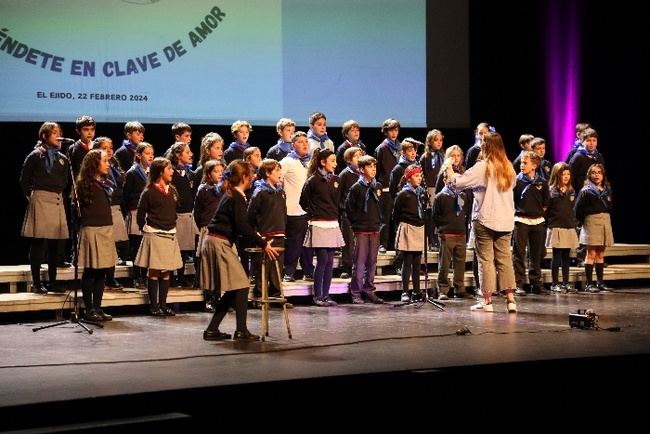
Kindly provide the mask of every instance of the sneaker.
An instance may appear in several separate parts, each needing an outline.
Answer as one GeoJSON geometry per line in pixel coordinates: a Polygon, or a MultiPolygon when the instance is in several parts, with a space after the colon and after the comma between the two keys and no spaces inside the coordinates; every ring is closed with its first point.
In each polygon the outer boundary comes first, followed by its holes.
{"type": "Polygon", "coordinates": [[[598,282],[596,285],[599,290],[604,291],[611,291],[611,289],[607,286],[606,286],[604,282],[598,282]]]}
{"type": "Polygon", "coordinates": [[[491,303],[487,304],[483,301],[480,302],[470,307],[470,311],[474,311],[493,312],[493,304],[491,303]]]}
{"type": "Polygon", "coordinates": [[[516,313],[517,311],[517,305],[515,301],[506,301],[507,312],[512,313],[516,313]]]}
{"type": "Polygon", "coordinates": [[[515,290],[514,294],[517,296],[526,296],[527,294],[524,290],[518,287],[515,290]]]}
{"type": "Polygon", "coordinates": [[[295,282],[295,278],[293,276],[289,275],[284,275],[283,280],[285,282],[295,282]]]}
{"type": "Polygon", "coordinates": [[[424,299],[424,293],[420,291],[412,291],[411,296],[411,301],[414,302],[422,302],[424,299]]]}
{"type": "Polygon", "coordinates": [[[102,321],[110,321],[114,318],[111,315],[107,314],[100,308],[101,309],[96,309],[96,314],[100,317],[102,321]]]}
{"type": "Polygon", "coordinates": [[[561,285],[557,284],[553,284],[551,287],[551,292],[556,293],[561,293],[565,292],[565,290],[561,285]]]}
{"type": "Polygon", "coordinates": [[[380,246],[378,252],[381,254],[386,254],[387,252],[387,251],[386,247],[382,246],[380,246]]]}
{"type": "Polygon", "coordinates": [[[410,302],[410,295],[408,291],[403,291],[401,295],[401,302],[406,303],[410,302]]]}
{"type": "Polygon", "coordinates": [[[562,284],[562,286],[568,294],[569,293],[577,293],[577,289],[570,283],[566,283],[562,284]]]}
{"type": "Polygon", "coordinates": [[[333,300],[329,295],[322,300],[326,302],[328,306],[336,306],[339,304],[333,300]]]}
{"type": "Polygon", "coordinates": [[[64,261],[57,264],[57,268],[71,268],[72,266],[73,265],[69,262],[64,261]]]}
{"type": "Polygon", "coordinates": [[[328,307],[329,305],[326,300],[316,297],[314,297],[313,300],[315,305],[321,307],[328,307]]]}
{"type": "Polygon", "coordinates": [[[438,295],[438,300],[444,301],[442,300],[448,300],[449,298],[446,293],[440,292],[438,295]]]}
{"type": "Polygon", "coordinates": [[[31,285],[31,289],[30,291],[35,294],[47,295],[48,291],[46,287],[41,283],[35,285],[31,285]]]}
{"type": "Polygon", "coordinates": [[[355,304],[365,304],[365,301],[359,296],[352,296],[352,303],[355,304]]]}
{"type": "Polygon", "coordinates": [[[585,291],[586,292],[592,293],[596,293],[600,292],[600,289],[594,284],[590,284],[586,286],[585,291]]]}
{"type": "Polygon", "coordinates": [[[378,304],[383,304],[384,302],[384,300],[378,296],[373,292],[364,292],[365,295],[371,303],[378,304]]]}
{"type": "Polygon", "coordinates": [[[350,278],[350,274],[346,272],[342,272],[344,273],[341,273],[340,278],[343,279],[348,279],[350,278]]]}
{"type": "Polygon", "coordinates": [[[303,280],[306,281],[314,281],[313,275],[309,274],[305,274],[303,277],[303,280]]]}
{"type": "Polygon", "coordinates": [[[123,289],[123,287],[117,280],[113,278],[106,281],[105,286],[107,288],[111,290],[119,290],[123,289]]]}

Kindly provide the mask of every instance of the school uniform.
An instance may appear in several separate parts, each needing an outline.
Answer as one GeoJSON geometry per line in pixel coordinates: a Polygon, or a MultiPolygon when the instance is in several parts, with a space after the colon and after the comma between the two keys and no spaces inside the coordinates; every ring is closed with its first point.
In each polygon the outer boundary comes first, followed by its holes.
{"type": "Polygon", "coordinates": [[[307,134],[308,141],[309,147],[309,153],[312,154],[315,149],[328,149],[333,152],[335,152],[334,142],[328,137],[327,133],[325,133],[320,137],[316,136],[310,128],[307,134]]]}
{"type": "Polygon", "coordinates": [[[244,151],[251,145],[247,143],[241,144],[233,141],[225,151],[223,157],[227,165],[234,160],[244,160],[244,151]]]}
{"type": "Polygon", "coordinates": [[[183,266],[176,234],[176,221],[177,215],[176,210],[178,195],[173,186],[169,185],[167,191],[162,191],[158,185],[151,183],[142,193],[137,210],[137,223],[143,233],[143,238],[134,262],[136,266],[155,270],[168,271],[175,270],[183,266]]]}
{"type": "Polygon", "coordinates": [[[79,174],[83,159],[86,156],[90,149],[89,145],[87,145],[80,140],[78,140],[67,149],[66,155],[69,161],[76,181],[76,179],[79,174]]]}
{"type": "Polygon", "coordinates": [[[126,172],[132,167],[135,161],[135,153],[137,146],[128,140],[124,139],[120,147],[115,151],[114,155],[123,171],[126,172]]]}
{"type": "Polygon", "coordinates": [[[546,215],[548,229],[545,246],[551,248],[574,249],[579,246],[578,238],[576,232],[577,221],[574,214],[573,207],[575,203],[576,194],[572,188],[563,192],[557,187],[550,188],[549,206],[546,215]]]}
{"type": "Polygon", "coordinates": [[[584,145],[581,145],[574,154],[568,164],[570,169],[573,189],[578,192],[580,192],[584,186],[587,179],[587,172],[590,166],[594,164],[602,164],[604,167],[604,159],[597,149],[592,152],[588,152],[584,147],[584,145]]]}
{"type": "Polygon", "coordinates": [[[112,193],[110,197],[113,233],[114,242],[128,241],[128,234],[124,217],[122,210],[122,204],[124,196],[123,192],[123,188],[126,177],[126,174],[120,170],[118,162],[111,162],[107,179],[112,183],[112,193]]]}
{"type": "Polygon", "coordinates": [[[352,147],[357,147],[362,150],[362,154],[366,154],[366,147],[360,139],[354,144],[347,139],[336,149],[336,153],[337,169],[336,174],[340,176],[340,174],[348,164],[345,161],[344,155],[346,150],[352,147]]]}
{"type": "Polygon", "coordinates": [[[470,147],[465,155],[465,169],[469,169],[475,165],[479,155],[481,151],[481,142],[479,141],[470,147]]]}
{"type": "Polygon", "coordinates": [[[432,211],[432,218],[438,232],[440,242],[439,263],[439,270],[437,282],[439,293],[447,295],[449,291],[449,280],[448,276],[450,265],[453,259],[454,269],[453,281],[456,295],[461,295],[465,293],[464,280],[466,249],[466,230],[470,204],[464,191],[458,192],[449,187],[445,187],[435,196],[432,211]]]}
{"type": "Polygon", "coordinates": [[[198,233],[198,229],[194,221],[192,214],[195,196],[193,196],[195,180],[193,172],[189,169],[183,166],[177,166],[174,170],[172,182],[178,194],[177,209],[176,234],[181,251],[195,251],[195,237],[198,233]]]}
{"type": "Polygon", "coordinates": [[[379,233],[381,221],[380,208],[379,204],[383,186],[374,179],[368,182],[361,176],[351,188],[345,200],[346,214],[355,237],[353,256],[352,278],[350,288],[353,299],[361,297],[362,292],[369,294],[374,290],[374,283],[379,243],[379,233]]]}
{"type": "Polygon", "coordinates": [[[541,263],[543,259],[542,252],[546,252],[544,247],[545,231],[545,210],[548,206],[550,196],[547,182],[537,174],[535,179],[531,179],[526,175],[519,173],[516,178],[516,182],[513,192],[513,196],[515,207],[515,225],[513,233],[513,263],[517,288],[523,288],[526,278],[526,249],[529,245],[530,266],[528,272],[528,280],[534,293],[543,292],[543,283],[541,279],[541,263]]]}
{"type": "Polygon", "coordinates": [[[421,257],[425,247],[424,242],[424,205],[422,201],[423,190],[421,186],[415,189],[408,181],[397,195],[394,202],[393,219],[398,225],[396,235],[395,248],[402,253],[402,286],[403,290],[402,297],[403,302],[409,301],[411,294],[409,290],[409,279],[411,279],[414,293],[419,294],[420,290],[420,282],[419,277],[421,257]]]}
{"type": "Polygon", "coordinates": [[[274,145],[267,151],[266,158],[275,160],[279,162],[287,156],[292,149],[292,142],[285,142],[279,139],[277,143],[274,145]]]}
{"type": "Polygon", "coordinates": [[[391,218],[394,198],[390,193],[389,187],[390,183],[390,176],[393,169],[397,164],[401,154],[399,141],[393,142],[387,138],[375,149],[375,156],[377,163],[376,179],[383,187],[382,191],[383,193],[380,198],[381,220],[382,222],[380,230],[380,246],[389,249],[392,243],[391,218]]]}
{"type": "Polygon", "coordinates": [[[341,181],[340,190],[339,221],[345,245],[342,249],[342,260],[341,267],[345,273],[351,273],[352,269],[352,253],[354,242],[354,235],[348,218],[346,214],[345,205],[345,201],[352,186],[358,181],[361,174],[358,169],[348,165],[339,175],[341,181]]]}
{"type": "Polygon", "coordinates": [[[611,211],[613,198],[611,189],[607,187],[600,191],[592,182],[581,189],[575,202],[574,209],[576,217],[582,224],[582,228],[580,234],[580,244],[595,246],[603,246],[607,247],[613,245],[614,241],[610,215],[611,211]]]}

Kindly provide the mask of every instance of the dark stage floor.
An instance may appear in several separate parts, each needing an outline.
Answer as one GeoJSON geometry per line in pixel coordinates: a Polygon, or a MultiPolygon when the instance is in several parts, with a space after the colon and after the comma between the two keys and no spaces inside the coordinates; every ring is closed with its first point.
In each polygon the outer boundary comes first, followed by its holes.
{"type": "MultiPolygon", "coordinates": [[[[614,293],[520,297],[518,314],[505,314],[505,300],[495,299],[495,313],[470,312],[471,300],[447,302],[444,313],[431,306],[353,305],[345,304],[329,308],[298,306],[290,312],[293,340],[288,339],[279,309],[271,312],[271,336],[265,343],[205,342],[201,335],[211,316],[206,313],[182,313],[170,319],[135,315],[119,316],[90,335],[74,324],[32,332],[32,327],[45,323],[0,325],[0,410],[17,418],[31,408],[65,411],[67,403],[111,402],[111,412],[101,405],[90,419],[108,419],[129,414],[117,410],[130,398],[133,408],[166,411],[187,411],[183,404],[207,399],[226,406],[231,397],[250,392],[249,403],[268,402],[270,409],[280,407],[289,414],[293,408],[307,408],[306,397],[313,393],[336,396],[340,403],[357,399],[399,407],[404,397],[392,394],[395,389],[409,390],[421,384],[432,395],[430,409],[440,406],[440,393],[467,394],[475,404],[484,393],[499,393],[514,401],[535,402],[534,395],[573,390],[578,394],[566,399],[588,399],[585,391],[617,386],[613,375],[640,388],[647,386],[649,377],[641,363],[647,364],[650,347],[650,289],[619,289],[614,293]],[[567,314],[590,307],[598,314],[601,328],[620,327],[620,332],[570,329],[567,314]],[[455,332],[466,326],[472,333],[461,337],[455,332]],[[152,407],[136,399],[166,403],[152,407]],[[282,393],[297,393],[287,401],[279,398],[282,393]]],[[[249,329],[259,333],[261,311],[249,310],[249,329]]],[[[234,312],[225,319],[222,331],[234,331],[234,312]]],[[[3,418],[5,426],[23,426],[15,420],[3,418]]],[[[445,407],[466,406],[462,403],[446,402],[445,407]]]]}

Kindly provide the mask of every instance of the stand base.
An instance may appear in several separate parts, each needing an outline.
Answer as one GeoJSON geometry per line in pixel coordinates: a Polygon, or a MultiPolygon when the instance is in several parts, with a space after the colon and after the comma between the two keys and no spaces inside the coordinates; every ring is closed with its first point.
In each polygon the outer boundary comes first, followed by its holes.
{"type": "Polygon", "coordinates": [[[77,324],[90,334],[94,331],[85,324],[93,325],[99,328],[103,328],[104,326],[103,324],[91,321],[89,321],[79,318],[76,312],[72,312],[70,320],[59,321],[55,323],[37,327],[33,328],[32,331],[35,332],[45,329],[67,324],[77,324]]]}

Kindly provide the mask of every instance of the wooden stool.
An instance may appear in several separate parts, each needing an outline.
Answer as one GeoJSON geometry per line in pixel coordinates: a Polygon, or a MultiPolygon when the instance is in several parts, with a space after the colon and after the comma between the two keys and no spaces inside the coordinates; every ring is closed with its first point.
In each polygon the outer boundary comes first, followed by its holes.
{"type": "MultiPolygon", "coordinates": [[[[261,270],[259,278],[261,281],[261,297],[251,299],[261,304],[262,316],[262,331],[261,338],[263,342],[266,336],[269,336],[269,310],[271,304],[280,304],[282,307],[289,339],[292,339],[289,318],[286,305],[287,301],[284,295],[282,276],[278,260],[273,260],[279,283],[280,297],[269,297],[268,292],[268,282],[266,266],[266,257],[263,249],[258,247],[244,249],[249,253],[261,255],[261,270]]],[[[284,251],[284,247],[275,247],[279,252],[284,251]]]]}

